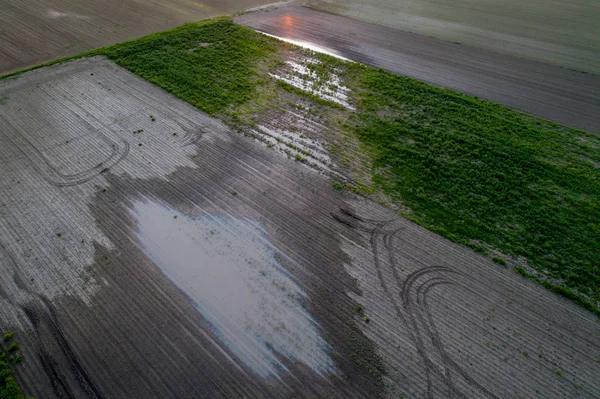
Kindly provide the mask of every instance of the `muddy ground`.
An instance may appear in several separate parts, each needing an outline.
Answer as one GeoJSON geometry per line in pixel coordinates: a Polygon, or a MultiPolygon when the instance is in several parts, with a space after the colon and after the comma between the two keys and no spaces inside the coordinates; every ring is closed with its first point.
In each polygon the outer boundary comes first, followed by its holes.
{"type": "Polygon", "coordinates": [[[278,7],[239,16],[235,18],[236,22],[275,36],[300,42],[314,44],[351,60],[380,68],[499,103],[521,111],[566,125],[595,133],[600,133],[600,76],[581,73],[539,62],[522,59],[487,50],[435,39],[379,25],[311,9],[296,3],[289,3],[278,7]]]}
{"type": "Polygon", "coordinates": [[[4,0],[0,2],[0,75],[59,58],[78,54],[82,52],[121,42],[179,26],[187,22],[197,21],[221,15],[225,15],[273,2],[268,0],[225,0],[186,0],[152,1],[119,0],[99,1],[87,0],[74,2],[65,0],[39,1],[4,0]]]}
{"type": "Polygon", "coordinates": [[[101,57],[41,69],[0,82],[0,304],[0,330],[15,330],[26,360],[15,370],[26,394],[40,398],[65,397],[397,397],[455,398],[600,397],[600,324],[592,314],[515,273],[399,217],[386,208],[345,192],[336,192],[325,175],[251,137],[246,137],[101,57]]]}
{"type": "Polygon", "coordinates": [[[523,2],[518,0],[486,1],[459,0],[451,2],[440,0],[308,0],[309,4],[318,9],[415,33],[492,50],[525,58],[536,60],[582,71],[600,73],[600,25],[597,21],[600,17],[600,4],[593,0],[577,0],[566,2],[550,2],[546,0],[534,0],[523,2]]]}

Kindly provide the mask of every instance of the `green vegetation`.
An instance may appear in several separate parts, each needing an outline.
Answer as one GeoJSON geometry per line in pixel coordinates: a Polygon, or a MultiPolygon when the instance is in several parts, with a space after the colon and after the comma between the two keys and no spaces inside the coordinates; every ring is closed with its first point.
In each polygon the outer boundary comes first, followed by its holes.
{"type": "Polygon", "coordinates": [[[8,342],[12,340],[14,338],[15,334],[14,332],[12,332],[4,334],[3,339],[4,342],[8,342]]]}
{"type": "Polygon", "coordinates": [[[334,190],[339,191],[343,191],[345,187],[345,183],[342,181],[336,178],[333,178],[332,181],[332,186],[334,190]]]}
{"type": "Polygon", "coordinates": [[[4,345],[0,345],[0,399],[24,399],[23,394],[14,376],[11,366],[19,363],[23,360],[22,355],[16,353],[19,347],[17,343],[12,341],[14,337],[14,332],[4,334],[3,339],[3,343],[9,345],[5,350],[4,345]]]}
{"type": "Polygon", "coordinates": [[[503,265],[507,265],[506,259],[505,261],[503,258],[497,257],[493,257],[492,260],[496,263],[503,265]]]}

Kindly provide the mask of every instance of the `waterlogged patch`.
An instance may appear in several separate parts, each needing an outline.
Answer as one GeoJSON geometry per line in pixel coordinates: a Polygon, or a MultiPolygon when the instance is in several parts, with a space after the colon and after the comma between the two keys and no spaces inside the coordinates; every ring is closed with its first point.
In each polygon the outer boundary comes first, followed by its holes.
{"type": "Polygon", "coordinates": [[[306,163],[317,170],[330,173],[334,172],[329,168],[332,163],[327,151],[322,144],[303,135],[274,127],[270,127],[259,125],[253,132],[254,135],[262,139],[267,145],[287,154],[298,160],[306,163]]]}
{"type": "Polygon", "coordinates": [[[346,61],[353,62],[353,61],[349,59],[342,56],[334,50],[320,46],[310,42],[291,39],[281,37],[269,34],[261,31],[256,31],[264,35],[307,49],[315,52],[324,54],[338,58],[346,61]]]}
{"type": "Polygon", "coordinates": [[[145,252],[171,281],[187,294],[221,340],[238,358],[255,372],[264,377],[276,374],[285,367],[280,358],[285,357],[291,361],[303,363],[321,375],[333,372],[335,367],[328,353],[328,346],[319,333],[317,324],[301,304],[307,295],[296,285],[291,275],[276,260],[276,251],[264,235],[262,225],[254,219],[210,215],[190,216],[161,205],[149,202],[139,202],[134,204],[132,211],[138,222],[136,234],[145,252]]]}
{"type": "Polygon", "coordinates": [[[90,17],[85,15],[82,15],[74,13],[66,13],[53,10],[49,10],[47,13],[48,17],[53,18],[51,19],[68,18],[72,18],[86,20],[90,19],[90,17]]]}
{"type": "Polygon", "coordinates": [[[274,74],[270,74],[271,77],[282,81],[302,90],[310,93],[321,98],[341,105],[351,110],[356,109],[348,102],[348,95],[349,89],[343,85],[338,76],[334,73],[330,73],[328,81],[324,82],[320,82],[321,78],[310,68],[310,64],[317,64],[320,62],[309,58],[305,58],[301,61],[287,60],[288,71],[281,75],[274,74]]]}

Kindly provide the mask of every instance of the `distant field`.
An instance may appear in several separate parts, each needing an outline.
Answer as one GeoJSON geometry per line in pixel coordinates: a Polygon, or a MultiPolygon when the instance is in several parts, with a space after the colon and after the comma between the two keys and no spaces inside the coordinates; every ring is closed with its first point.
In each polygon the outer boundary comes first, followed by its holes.
{"type": "Polygon", "coordinates": [[[182,24],[231,13],[269,3],[269,0],[228,0],[224,1],[212,0],[193,1],[187,0],[155,1],[115,0],[99,1],[85,0],[73,2],[63,0],[39,1],[1,0],[0,5],[0,75],[47,61],[75,54],[139,37],[178,26],[182,24]]]}
{"type": "Polygon", "coordinates": [[[492,1],[462,0],[458,1],[430,0],[426,1],[412,0],[371,0],[367,1],[349,0],[316,0],[309,3],[316,8],[417,33],[537,60],[569,68],[596,73],[600,72],[600,2],[593,0],[556,1],[536,0],[526,2],[515,0],[492,1]]]}

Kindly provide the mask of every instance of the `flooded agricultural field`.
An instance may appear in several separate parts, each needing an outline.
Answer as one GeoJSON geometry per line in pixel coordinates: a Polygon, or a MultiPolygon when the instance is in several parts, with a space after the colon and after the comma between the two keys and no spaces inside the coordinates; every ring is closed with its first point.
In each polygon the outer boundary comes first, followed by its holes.
{"type": "MultiPolygon", "coordinates": [[[[16,332],[24,360],[15,372],[26,396],[88,398],[153,397],[170,398],[305,397],[350,398],[424,397],[428,398],[599,397],[600,325],[591,313],[464,246],[458,245],[401,217],[391,209],[352,192],[336,190],[330,178],[343,176],[357,158],[341,164],[327,140],[341,131],[299,104],[267,114],[252,129],[236,130],[103,57],[90,57],[44,68],[0,81],[0,330],[16,332]]],[[[315,61],[291,58],[277,67],[273,77],[333,103],[335,112],[351,112],[350,89],[337,79],[315,86],[315,61]]]]}

